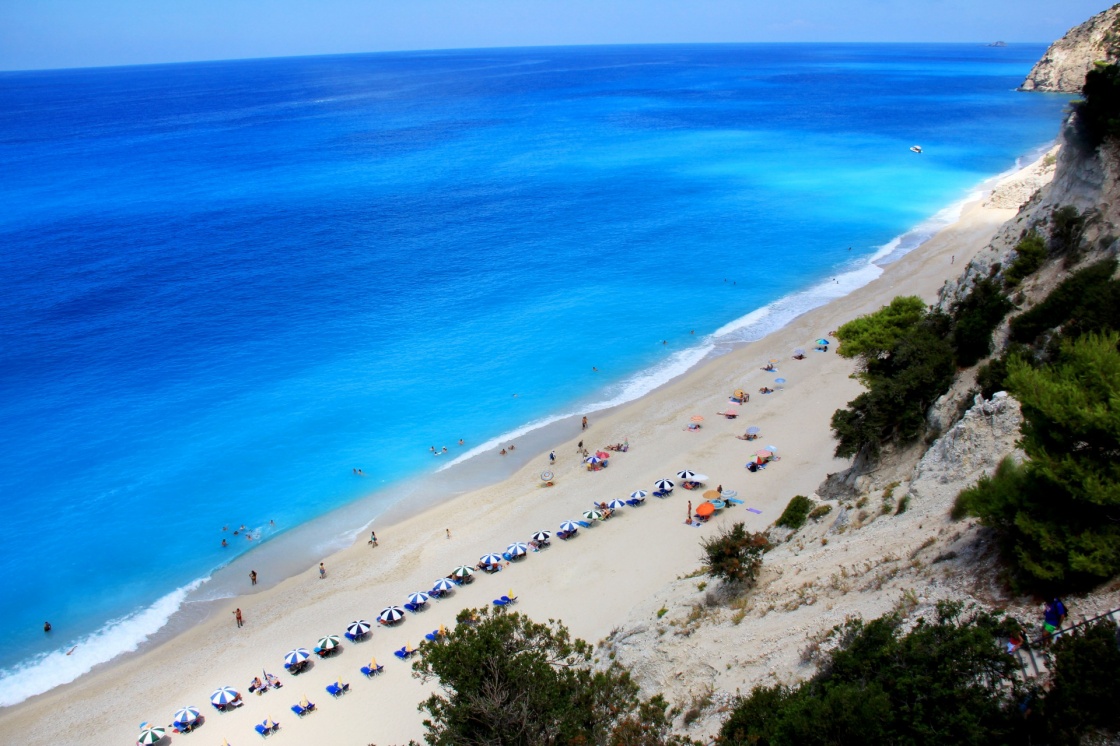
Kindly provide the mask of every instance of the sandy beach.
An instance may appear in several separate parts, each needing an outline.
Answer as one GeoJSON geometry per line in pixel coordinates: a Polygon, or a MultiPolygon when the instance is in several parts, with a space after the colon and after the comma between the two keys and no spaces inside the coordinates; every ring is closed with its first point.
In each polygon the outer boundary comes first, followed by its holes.
{"type": "Polygon", "coordinates": [[[917,294],[932,303],[944,282],[957,275],[1016,209],[978,201],[966,205],[959,220],[895,263],[867,287],[802,316],[767,337],[708,362],[641,399],[607,413],[593,414],[586,432],[575,421],[566,441],[555,443],[556,464],[549,466],[547,449],[502,483],[473,491],[391,525],[378,525],[379,547],[369,548],[364,534],[350,548],[325,559],[326,577],[320,580],[317,566],[262,592],[217,605],[190,630],[146,652],[100,668],[74,682],[0,712],[0,742],[30,744],[133,743],[141,720],[165,725],[179,706],[195,705],[207,716],[204,725],[192,736],[172,735],[172,742],[243,743],[258,738],[252,727],[269,716],[280,722],[279,743],[398,744],[423,737],[422,716],[416,706],[431,687],[412,677],[411,664],[396,660],[391,652],[452,621],[460,609],[485,605],[511,591],[519,598],[516,609],[538,619],[560,619],[577,635],[593,642],[609,634],[638,604],[699,565],[700,540],[739,520],[755,531],[770,526],[792,495],[812,494],[826,474],[846,468],[848,462],[834,458],[829,417],[861,390],[848,359],[814,350],[813,341],[856,316],[873,311],[897,295],[917,294]],[[622,498],[684,468],[711,476],[707,487],[737,491],[743,503],[697,528],[685,523],[687,501],[697,506],[704,498],[679,488],[668,499],[649,497],[644,506],[620,510],[610,519],[517,562],[492,577],[485,574],[392,629],[375,629],[369,641],[353,644],[296,678],[284,673],[282,656],[293,647],[312,647],[323,634],[342,634],[350,620],[374,618],[384,606],[403,603],[408,592],[429,589],[436,578],[543,529],[555,532],[561,521],[578,518],[593,502],[622,498]],[[609,469],[587,472],[575,445],[581,440],[592,450],[627,439],[631,450],[611,456],[609,469]],[[245,706],[226,715],[215,712],[208,702],[209,692],[228,684],[245,694],[245,706]],[[745,462],[764,444],[776,445],[781,459],[756,474],[746,471],[745,462]],[[264,669],[279,676],[284,688],[249,696],[248,683],[264,669]],[[737,387],[752,394],[737,420],[718,416],[737,387]],[[300,720],[289,709],[306,695],[319,710],[300,720]],[[374,655],[386,670],[368,681],[358,671],[374,655]],[[334,700],[323,689],[338,678],[350,684],[349,694],[334,700]],[[751,425],[761,428],[760,440],[748,442],[735,438],[751,425]],[[787,379],[782,389],[766,396],[757,392],[778,377],[787,379]],[[538,474],[547,468],[555,472],[555,486],[542,488],[538,474]],[[232,612],[240,605],[246,626],[237,629],[232,612]],[[695,414],[705,418],[698,432],[686,429],[695,414]],[[779,359],[775,374],[760,369],[769,358],[779,359]],[[795,347],[806,348],[806,360],[791,359],[795,347]]]}

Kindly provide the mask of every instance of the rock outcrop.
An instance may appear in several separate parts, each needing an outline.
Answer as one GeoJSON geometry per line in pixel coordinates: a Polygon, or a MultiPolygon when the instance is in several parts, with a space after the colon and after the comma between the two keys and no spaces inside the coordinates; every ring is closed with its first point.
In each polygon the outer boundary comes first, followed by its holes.
{"type": "Polygon", "coordinates": [[[1120,56],[1120,3],[1094,16],[1084,23],[1072,29],[1050,47],[1045,54],[1034,66],[1021,86],[1020,90],[1075,93],[1081,90],[1087,73],[1096,61],[1116,61],[1120,56]]]}

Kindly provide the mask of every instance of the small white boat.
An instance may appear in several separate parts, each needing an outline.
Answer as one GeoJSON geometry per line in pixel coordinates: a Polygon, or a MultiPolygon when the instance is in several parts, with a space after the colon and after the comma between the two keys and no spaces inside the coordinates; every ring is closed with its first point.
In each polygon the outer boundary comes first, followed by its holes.
{"type": "Polygon", "coordinates": [[[910,151],[920,154],[923,152],[921,146],[919,145],[915,145],[910,147],[910,151]]]}

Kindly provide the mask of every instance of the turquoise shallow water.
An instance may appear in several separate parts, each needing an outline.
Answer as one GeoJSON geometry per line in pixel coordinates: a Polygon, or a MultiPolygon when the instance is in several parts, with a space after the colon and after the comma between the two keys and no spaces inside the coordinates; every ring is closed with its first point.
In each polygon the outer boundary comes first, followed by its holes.
{"type": "Polygon", "coordinates": [[[0,552],[7,593],[0,619],[0,706],[43,691],[136,644],[164,623],[191,587],[251,547],[364,496],[382,508],[394,500],[392,487],[528,424],[635,397],[698,361],[716,345],[758,336],[812,305],[858,287],[876,272],[869,259],[913,244],[937,226],[928,219],[1056,136],[1065,99],[1013,91],[1043,46],[889,45],[723,45],[494,50],[347,56],[0,74],[0,242],[0,445],[8,538],[0,552]],[[220,527],[245,524],[257,538],[222,549],[220,527]],[[436,460],[430,446],[452,451],[436,460]]]}

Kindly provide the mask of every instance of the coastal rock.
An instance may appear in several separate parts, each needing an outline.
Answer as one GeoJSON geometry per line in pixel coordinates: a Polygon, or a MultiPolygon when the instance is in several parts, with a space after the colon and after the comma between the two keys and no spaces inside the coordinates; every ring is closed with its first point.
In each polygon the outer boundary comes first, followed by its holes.
{"type": "Polygon", "coordinates": [[[977,394],[972,406],[959,421],[932,445],[917,465],[910,487],[911,494],[918,500],[935,498],[939,502],[954,499],[957,492],[974,484],[981,476],[992,473],[1005,456],[1011,455],[1022,461],[1024,454],[1016,447],[1022,416],[1018,402],[1005,392],[996,392],[990,401],[977,394]]]}
{"type": "Polygon", "coordinates": [[[1081,90],[1087,73],[1096,61],[1114,61],[1120,58],[1120,3],[1094,16],[1082,24],[1072,29],[1050,47],[1044,55],[1034,66],[1022,84],[1021,90],[1074,93],[1081,90]]]}

